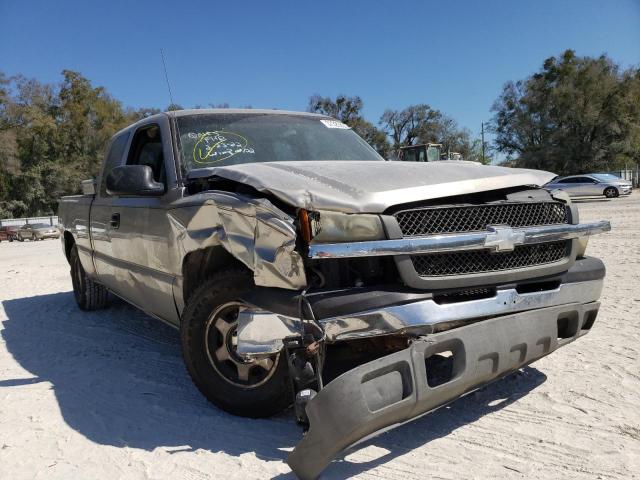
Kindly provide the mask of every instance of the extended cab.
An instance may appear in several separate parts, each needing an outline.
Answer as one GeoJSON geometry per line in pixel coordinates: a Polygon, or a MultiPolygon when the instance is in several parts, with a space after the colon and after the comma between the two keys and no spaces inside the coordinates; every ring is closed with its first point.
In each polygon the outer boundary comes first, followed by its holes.
{"type": "Polygon", "coordinates": [[[344,124],[328,117],[304,113],[252,110],[193,110],[156,114],[117,133],[109,145],[100,177],[83,183],[84,195],[61,198],[59,213],[64,253],[70,264],[75,299],[82,310],[106,307],[110,292],[180,330],[184,359],[191,377],[202,393],[217,406],[234,414],[256,417],[273,415],[293,403],[297,419],[308,431],[287,461],[300,478],[316,478],[338,452],[366,436],[429,411],[548,354],[589,332],[597,316],[605,269],[601,261],[584,255],[589,235],[610,230],[608,222],[579,223],[578,211],[564,192],[541,189],[554,175],[546,172],[485,166],[468,162],[387,162],[344,124]]]}

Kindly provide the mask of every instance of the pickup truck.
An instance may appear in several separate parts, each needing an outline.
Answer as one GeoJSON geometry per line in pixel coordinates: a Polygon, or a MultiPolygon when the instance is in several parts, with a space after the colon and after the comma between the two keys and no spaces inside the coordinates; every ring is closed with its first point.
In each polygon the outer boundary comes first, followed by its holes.
{"type": "Polygon", "coordinates": [[[101,175],[83,183],[83,195],[61,198],[59,212],[63,251],[70,265],[75,300],[83,311],[106,307],[111,293],[180,330],[183,359],[196,386],[213,404],[234,415],[268,417],[292,405],[305,434],[286,461],[300,478],[316,478],[339,452],[367,436],[418,417],[536,360],[588,333],[596,320],[605,271],[602,261],[585,255],[588,236],[610,230],[608,221],[580,223],[577,210],[566,193],[540,188],[555,176],[548,172],[481,165],[465,161],[403,162],[384,160],[348,126],[332,118],[315,114],[262,110],[205,109],[177,111],[150,116],[117,133],[108,146],[101,175]]]}

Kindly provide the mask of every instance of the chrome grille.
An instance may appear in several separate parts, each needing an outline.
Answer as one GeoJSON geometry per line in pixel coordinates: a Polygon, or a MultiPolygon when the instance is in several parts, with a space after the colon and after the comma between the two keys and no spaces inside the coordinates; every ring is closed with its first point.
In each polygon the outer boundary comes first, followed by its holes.
{"type": "Polygon", "coordinates": [[[532,202],[530,203],[508,203],[445,207],[427,207],[400,211],[394,214],[398,222],[404,237],[420,236],[437,234],[482,231],[486,230],[488,225],[507,225],[513,227],[519,227],[558,224],[569,223],[569,210],[566,205],[558,202],[532,202]]]}
{"type": "Polygon", "coordinates": [[[571,241],[559,241],[556,242],[516,246],[513,252],[493,253],[488,250],[473,250],[462,252],[441,253],[422,255],[416,255],[411,257],[415,269],[419,276],[426,277],[461,275],[476,273],[488,273],[553,263],[560,261],[569,255],[571,241]]]}

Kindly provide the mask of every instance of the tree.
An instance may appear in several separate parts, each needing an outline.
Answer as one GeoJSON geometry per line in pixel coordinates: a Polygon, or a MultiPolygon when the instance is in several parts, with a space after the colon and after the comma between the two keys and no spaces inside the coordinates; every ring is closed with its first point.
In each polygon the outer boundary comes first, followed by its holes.
{"type": "Polygon", "coordinates": [[[438,143],[442,145],[442,152],[460,153],[464,159],[469,159],[472,153],[473,143],[471,139],[471,132],[467,129],[459,127],[456,121],[447,115],[438,112],[433,121],[426,125],[424,130],[419,136],[419,143],[438,143]]]}
{"type": "Polygon", "coordinates": [[[359,96],[350,97],[345,95],[338,95],[335,100],[329,97],[323,97],[317,94],[310,97],[308,104],[307,111],[321,114],[333,117],[341,121],[350,127],[368,143],[376,149],[380,155],[386,158],[390,152],[389,144],[385,132],[378,129],[371,123],[364,119],[361,113],[364,104],[359,96]]]}
{"type": "Polygon", "coordinates": [[[466,129],[460,128],[456,121],[438,110],[432,109],[428,104],[420,104],[410,106],[401,111],[387,110],[383,113],[379,123],[392,139],[394,153],[397,155],[401,147],[419,144],[437,143],[442,145],[442,151],[460,153],[466,159],[471,153],[472,148],[471,133],[466,129]]]}
{"type": "Polygon", "coordinates": [[[579,57],[571,50],[567,50],[561,56],[546,58],[540,71],[525,79],[507,83],[493,107],[495,113],[490,126],[496,136],[495,142],[497,150],[517,159],[517,164],[525,167],[549,170],[562,174],[609,170],[621,166],[627,161],[636,162],[640,159],[640,77],[638,69],[623,70],[607,57],[579,57]]]}
{"type": "Polygon", "coordinates": [[[477,162],[487,165],[492,164],[493,160],[491,153],[491,149],[487,148],[486,141],[485,144],[485,150],[483,153],[482,142],[482,138],[475,138],[471,143],[469,151],[464,158],[466,160],[477,162]]]}
{"type": "Polygon", "coordinates": [[[345,95],[338,95],[335,100],[328,97],[322,97],[316,94],[310,97],[308,104],[308,111],[326,115],[333,117],[348,125],[356,121],[361,118],[361,111],[363,107],[363,102],[359,96],[349,97],[345,95]]]}
{"type": "Polygon", "coordinates": [[[429,131],[433,128],[434,123],[441,115],[439,111],[432,109],[429,105],[423,104],[419,104],[410,106],[400,111],[390,110],[386,110],[381,117],[379,123],[383,129],[391,138],[393,142],[393,151],[397,154],[402,146],[414,145],[418,139],[423,139],[429,135],[429,131]]]}
{"type": "Polygon", "coordinates": [[[20,76],[7,78],[0,73],[0,199],[3,215],[36,215],[54,213],[57,208],[57,201],[60,196],[79,192],[80,180],[90,177],[98,172],[107,142],[116,131],[154,111],[153,109],[126,110],[101,87],[94,87],[90,81],[77,72],[66,70],[62,72],[63,79],[59,85],[50,85],[20,76]]]}

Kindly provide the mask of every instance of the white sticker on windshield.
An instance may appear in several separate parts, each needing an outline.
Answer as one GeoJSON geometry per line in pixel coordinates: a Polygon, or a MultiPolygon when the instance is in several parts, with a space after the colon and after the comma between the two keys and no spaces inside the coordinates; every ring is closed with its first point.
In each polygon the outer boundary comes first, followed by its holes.
{"type": "Polygon", "coordinates": [[[322,123],[328,128],[346,129],[350,129],[350,127],[343,123],[339,121],[335,120],[327,120],[323,119],[319,121],[322,123]]]}

